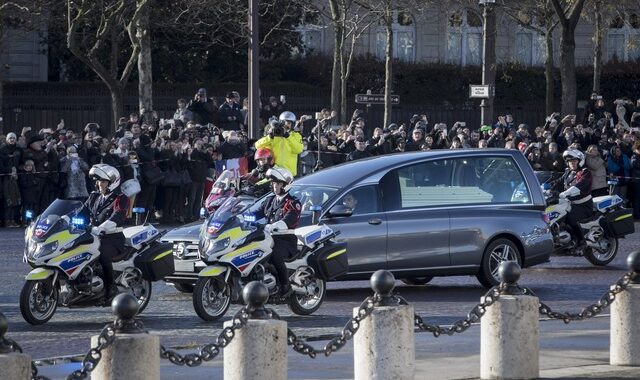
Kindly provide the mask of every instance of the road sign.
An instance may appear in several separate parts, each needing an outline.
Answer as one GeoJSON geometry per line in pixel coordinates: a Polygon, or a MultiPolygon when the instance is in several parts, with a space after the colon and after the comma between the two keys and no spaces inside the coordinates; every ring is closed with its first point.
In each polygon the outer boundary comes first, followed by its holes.
{"type": "MultiPolygon", "coordinates": [[[[355,102],[359,104],[384,104],[384,94],[356,94],[355,98],[355,102]]],[[[400,100],[399,95],[391,95],[391,103],[395,105],[399,104],[400,100]]]]}
{"type": "Polygon", "coordinates": [[[486,99],[490,97],[495,95],[495,87],[488,85],[470,85],[470,93],[469,97],[472,98],[477,98],[486,99]]]}

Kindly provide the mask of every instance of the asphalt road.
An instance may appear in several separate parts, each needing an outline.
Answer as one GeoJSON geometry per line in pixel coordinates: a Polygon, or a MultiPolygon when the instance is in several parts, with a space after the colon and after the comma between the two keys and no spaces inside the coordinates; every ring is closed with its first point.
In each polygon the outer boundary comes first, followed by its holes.
{"type": "MultiPolygon", "coordinates": [[[[29,266],[21,261],[24,242],[23,231],[18,229],[0,229],[0,268],[4,271],[0,277],[0,310],[9,320],[9,337],[17,341],[34,358],[43,358],[82,353],[89,349],[89,337],[99,332],[104,325],[112,319],[109,308],[74,309],[59,308],[52,320],[42,326],[31,326],[22,319],[19,309],[18,299],[24,276],[29,270],[29,266]]],[[[578,311],[583,307],[597,300],[626,270],[625,261],[628,253],[640,247],[640,232],[621,240],[618,255],[609,266],[602,268],[592,266],[584,258],[566,257],[552,257],[551,262],[524,270],[520,283],[533,289],[543,301],[552,307],[564,311],[578,311]]],[[[147,329],[162,336],[160,341],[166,346],[193,347],[211,342],[220,330],[223,322],[205,323],[197,317],[193,309],[190,295],[179,293],[172,287],[160,282],[154,284],[152,298],[148,307],[140,317],[147,329]]],[[[406,286],[397,281],[397,291],[414,305],[416,311],[430,323],[447,324],[464,317],[486,291],[479,285],[474,277],[459,277],[436,278],[427,286],[406,286]]],[[[367,281],[330,283],[326,301],[314,315],[306,317],[293,315],[286,306],[276,306],[276,310],[299,335],[306,337],[337,334],[352,314],[352,309],[371,293],[367,281]]],[[[238,306],[233,306],[228,313],[229,317],[238,310],[238,306]]],[[[640,227],[637,222],[636,230],[640,231],[640,227]]]]}

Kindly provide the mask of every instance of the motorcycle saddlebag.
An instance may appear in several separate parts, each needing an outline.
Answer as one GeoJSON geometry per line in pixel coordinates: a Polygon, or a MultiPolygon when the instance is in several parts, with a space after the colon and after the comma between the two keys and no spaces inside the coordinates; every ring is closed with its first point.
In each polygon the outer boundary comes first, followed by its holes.
{"type": "Polygon", "coordinates": [[[601,224],[606,235],[604,236],[620,238],[635,232],[633,213],[631,209],[620,208],[604,215],[601,224]]]}
{"type": "Polygon", "coordinates": [[[310,256],[309,261],[310,265],[321,279],[326,280],[332,280],[340,276],[347,274],[348,268],[347,243],[336,243],[328,242],[327,244],[320,248],[310,256]]]}
{"type": "Polygon", "coordinates": [[[168,243],[160,243],[162,244],[155,245],[143,252],[134,259],[134,265],[142,271],[144,280],[157,281],[162,279],[166,276],[174,273],[175,269],[174,264],[174,260],[172,252],[172,244],[168,243]]]}

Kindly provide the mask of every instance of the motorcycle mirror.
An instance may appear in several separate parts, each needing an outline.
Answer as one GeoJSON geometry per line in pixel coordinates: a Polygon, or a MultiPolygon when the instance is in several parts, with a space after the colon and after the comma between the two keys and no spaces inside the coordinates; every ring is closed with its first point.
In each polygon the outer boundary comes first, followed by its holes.
{"type": "Polygon", "coordinates": [[[312,224],[317,224],[319,221],[320,216],[321,212],[321,206],[317,205],[314,205],[309,208],[309,209],[312,213],[312,224]]]}

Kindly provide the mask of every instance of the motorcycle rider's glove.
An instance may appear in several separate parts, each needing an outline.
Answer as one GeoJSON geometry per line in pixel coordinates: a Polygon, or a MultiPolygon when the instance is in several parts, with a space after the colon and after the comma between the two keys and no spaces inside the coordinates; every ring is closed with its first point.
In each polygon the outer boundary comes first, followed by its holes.
{"type": "Polygon", "coordinates": [[[287,230],[288,228],[287,224],[283,221],[281,220],[271,224],[267,224],[264,229],[266,233],[279,232],[277,231],[287,230]]]}
{"type": "Polygon", "coordinates": [[[580,191],[577,187],[573,186],[559,194],[560,197],[563,198],[575,197],[580,195],[580,191]]]}

